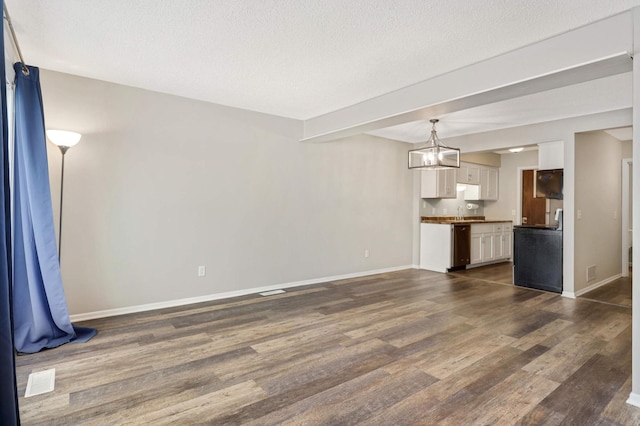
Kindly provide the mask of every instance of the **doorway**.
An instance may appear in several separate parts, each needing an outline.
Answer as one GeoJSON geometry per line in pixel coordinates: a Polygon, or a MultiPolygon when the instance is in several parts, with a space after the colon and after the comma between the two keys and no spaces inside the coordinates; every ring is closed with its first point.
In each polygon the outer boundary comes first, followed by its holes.
{"type": "Polygon", "coordinates": [[[521,207],[521,225],[534,225],[545,224],[546,216],[546,198],[535,198],[535,170],[531,169],[526,169],[521,171],[522,190],[521,207]]]}

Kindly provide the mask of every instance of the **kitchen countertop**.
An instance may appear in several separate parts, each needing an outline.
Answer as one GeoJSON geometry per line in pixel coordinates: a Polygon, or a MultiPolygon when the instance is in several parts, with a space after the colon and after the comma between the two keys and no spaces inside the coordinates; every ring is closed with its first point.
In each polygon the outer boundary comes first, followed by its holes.
{"type": "Polygon", "coordinates": [[[421,216],[421,223],[442,224],[462,224],[471,223],[469,224],[478,223],[498,223],[507,222],[511,223],[513,221],[507,220],[488,220],[483,216],[465,216],[462,220],[458,219],[454,216],[435,216],[429,217],[421,216]]]}

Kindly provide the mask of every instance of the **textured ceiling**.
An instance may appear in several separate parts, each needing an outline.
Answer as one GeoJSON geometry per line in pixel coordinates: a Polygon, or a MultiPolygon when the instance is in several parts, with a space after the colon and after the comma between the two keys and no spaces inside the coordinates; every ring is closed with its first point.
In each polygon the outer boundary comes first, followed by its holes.
{"type": "Polygon", "coordinates": [[[640,5],[640,0],[349,0],[135,0],[56,0],[6,0],[27,64],[48,69],[298,119],[306,119],[330,112],[573,29],[640,5]]]}

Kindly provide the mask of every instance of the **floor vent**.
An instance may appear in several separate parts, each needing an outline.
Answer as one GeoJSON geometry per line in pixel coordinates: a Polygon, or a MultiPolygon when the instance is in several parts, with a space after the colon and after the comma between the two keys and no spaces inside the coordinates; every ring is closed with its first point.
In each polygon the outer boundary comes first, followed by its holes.
{"type": "Polygon", "coordinates": [[[596,265],[592,265],[588,267],[587,268],[587,282],[590,281],[595,280],[596,276],[596,265]]]}
{"type": "Polygon", "coordinates": [[[285,293],[285,291],[281,289],[279,289],[275,290],[258,293],[262,296],[268,296],[285,293]]]}
{"type": "Polygon", "coordinates": [[[55,382],[55,368],[47,370],[29,374],[26,390],[25,393],[25,397],[29,397],[50,392],[54,390],[55,382]]]}

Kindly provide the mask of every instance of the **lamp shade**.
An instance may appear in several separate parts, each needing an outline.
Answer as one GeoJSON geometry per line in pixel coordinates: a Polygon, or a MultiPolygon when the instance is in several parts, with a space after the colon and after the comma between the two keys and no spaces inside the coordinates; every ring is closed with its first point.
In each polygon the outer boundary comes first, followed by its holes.
{"type": "Polygon", "coordinates": [[[51,142],[58,146],[65,147],[70,147],[74,146],[79,142],[81,138],[81,134],[74,132],[62,130],[47,130],[46,133],[47,136],[51,142]]]}

